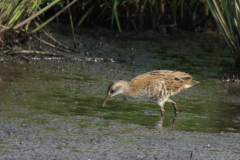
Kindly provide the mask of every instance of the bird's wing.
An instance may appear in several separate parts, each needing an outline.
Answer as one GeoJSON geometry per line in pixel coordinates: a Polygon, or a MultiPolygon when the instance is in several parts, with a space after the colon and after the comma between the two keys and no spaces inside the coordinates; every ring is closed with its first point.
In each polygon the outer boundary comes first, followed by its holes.
{"type": "Polygon", "coordinates": [[[147,72],[147,73],[140,75],[131,80],[131,84],[133,84],[136,91],[143,88],[149,86],[147,85],[151,85],[151,86],[159,82],[162,84],[165,84],[166,90],[174,92],[180,90],[178,89],[183,89],[183,88],[187,82],[188,83],[192,81],[192,77],[188,74],[183,72],[175,71],[161,70],[157,70],[155,71],[147,72]]]}

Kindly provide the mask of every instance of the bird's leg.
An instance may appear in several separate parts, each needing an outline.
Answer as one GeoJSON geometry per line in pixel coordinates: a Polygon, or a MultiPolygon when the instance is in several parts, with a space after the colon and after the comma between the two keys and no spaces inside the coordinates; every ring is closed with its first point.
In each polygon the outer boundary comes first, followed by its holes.
{"type": "Polygon", "coordinates": [[[165,111],[162,107],[161,110],[162,110],[161,114],[162,118],[165,114],[165,111]]]}
{"type": "Polygon", "coordinates": [[[175,111],[175,115],[179,114],[178,113],[178,111],[177,104],[175,102],[170,99],[166,100],[171,103],[174,107],[175,111]]]}
{"type": "Polygon", "coordinates": [[[158,104],[161,108],[161,112],[162,110],[161,115],[162,116],[166,115],[165,114],[164,106],[162,102],[158,102],[158,104]]]}

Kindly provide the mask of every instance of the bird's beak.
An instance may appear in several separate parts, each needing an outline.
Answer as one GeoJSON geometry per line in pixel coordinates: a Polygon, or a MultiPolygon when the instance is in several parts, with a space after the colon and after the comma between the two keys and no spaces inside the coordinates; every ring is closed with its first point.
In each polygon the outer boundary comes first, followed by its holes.
{"type": "Polygon", "coordinates": [[[102,109],[104,107],[107,102],[111,97],[111,94],[109,94],[106,98],[104,102],[103,101],[102,109]]]}

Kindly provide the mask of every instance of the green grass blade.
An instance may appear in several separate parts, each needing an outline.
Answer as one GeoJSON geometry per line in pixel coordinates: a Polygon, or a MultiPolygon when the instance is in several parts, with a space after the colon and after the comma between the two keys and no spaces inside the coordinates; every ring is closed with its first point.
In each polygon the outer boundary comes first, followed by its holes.
{"type": "Polygon", "coordinates": [[[42,10],[33,15],[20,23],[13,27],[14,30],[22,26],[27,23],[31,20],[35,18],[50,8],[54,5],[59,1],[61,0],[56,0],[50,4],[42,9],[42,10]]]}
{"type": "MultiPolygon", "coordinates": [[[[113,13],[116,19],[116,21],[119,31],[122,32],[120,24],[117,10],[118,0],[114,0],[113,11],[115,13],[113,13]]],[[[112,24],[113,26],[113,22],[112,20],[112,24]]],[[[113,16],[112,17],[113,19],[113,16]]]]}
{"type": "Polygon", "coordinates": [[[92,11],[94,7],[94,5],[92,5],[84,14],[81,18],[77,25],[78,26],[80,26],[86,18],[92,11]]]}
{"type": "MultiPolygon", "coordinates": [[[[32,33],[36,32],[37,31],[43,27],[51,21],[58,16],[63,12],[69,7],[74,4],[77,0],[74,0],[70,3],[57,13],[42,24],[31,32],[32,33]]],[[[34,15],[28,18],[34,18],[37,14],[41,14],[43,11],[42,10],[44,10],[49,9],[45,7],[44,9],[43,9],[37,13],[34,15]]],[[[54,5],[53,4],[52,2],[50,5],[54,5]]],[[[53,3],[56,4],[56,0],[55,3],[53,3]]],[[[48,5],[47,7],[49,7],[48,5]]],[[[22,23],[24,23],[23,21],[22,23]]]]}

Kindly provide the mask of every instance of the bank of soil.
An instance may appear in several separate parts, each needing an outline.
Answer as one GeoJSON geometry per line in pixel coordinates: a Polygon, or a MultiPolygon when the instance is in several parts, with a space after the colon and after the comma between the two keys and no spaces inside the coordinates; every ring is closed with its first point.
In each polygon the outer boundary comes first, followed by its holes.
{"type": "Polygon", "coordinates": [[[140,125],[130,124],[124,124],[119,121],[105,120],[97,117],[77,116],[61,116],[49,114],[45,111],[39,114],[33,115],[31,123],[21,123],[21,118],[11,118],[5,119],[6,112],[13,112],[13,114],[28,114],[28,108],[19,109],[17,106],[12,106],[10,111],[5,105],[1,105],[0,140],[0,155],[1,159],[16,159],[20,160],[33,159],[95,159],[162,159],[185,159],[239,159],[240,137],[240,133],[197,133],[168,130],[161,131],[157,129],[149,129],[140,125]]]}

